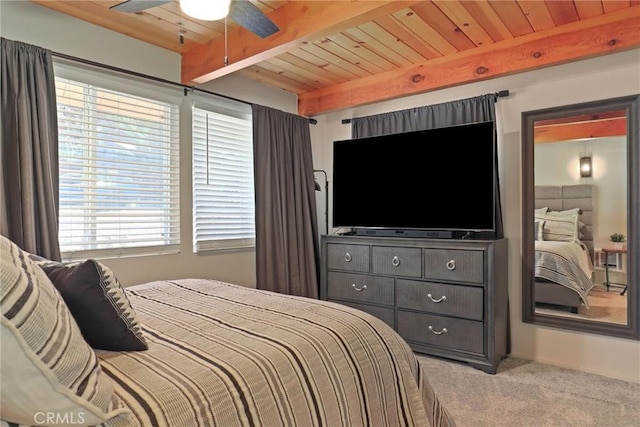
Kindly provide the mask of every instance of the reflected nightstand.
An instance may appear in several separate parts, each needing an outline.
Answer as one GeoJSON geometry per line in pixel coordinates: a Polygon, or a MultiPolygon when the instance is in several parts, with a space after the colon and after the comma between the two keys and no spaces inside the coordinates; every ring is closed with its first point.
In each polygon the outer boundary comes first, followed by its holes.
{"type": "Polygon", "coordinates": [[[624,285],[624,289],[622,290],[620,294],[623,295],[625,294],[627,290],[628,284],[610,282],[609,275],[609,254],[626,254],[627,252],[626,247],[622,248],[616,248],[610,247],[608,248],[602,248],[601,250],[604,256],[605,280],[604,284],[608,291],[611,284],[624,285]]]}

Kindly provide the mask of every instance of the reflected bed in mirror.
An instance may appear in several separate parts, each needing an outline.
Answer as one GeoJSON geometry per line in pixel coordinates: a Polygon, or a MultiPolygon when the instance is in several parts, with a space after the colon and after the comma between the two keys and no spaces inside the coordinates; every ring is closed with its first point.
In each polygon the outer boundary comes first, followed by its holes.
{"type": "MultiPolygon", "coordinates": [[[[535,278],[535,306],[536,312],[561,315],[568,312],[578,317],[604,320],[602,310],[594,310],[597,305],[593,295],[598,287],[596,280],[593,258],[594,251],[593,236],[593,196],[594,186],[589,184],[581,185],[536,185],[534,191],[535,199],[534,222],[535,232],[534,236],[535,258],[534,270],[535,278]]],[[[622,298],[624,302],[624,315],[622,321],[616,323],[626,323],[626,298],[622,298]]],[[[538,167],[542,174],[551,175],[553,171],[538,167]]]]}
{"type": "Polygon", "coordinates": [[[639,95],[527,112],[522,113],[523,159],[523,321],[569,329],[639,339],[638,263],[629,260],[638,259],[639,173],[639,95]],[[624,234],[627,238],[624,245],[614,245],[608,238],[615,233],[624,234]]]}

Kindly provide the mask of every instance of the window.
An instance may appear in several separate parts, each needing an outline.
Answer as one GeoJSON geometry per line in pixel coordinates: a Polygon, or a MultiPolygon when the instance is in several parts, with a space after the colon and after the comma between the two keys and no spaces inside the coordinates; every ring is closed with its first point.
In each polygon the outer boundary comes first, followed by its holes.
{"type": "Polygon", "coordinates": [[[146,254],[178,251],[179,241],[179,179],[178,150],[179,146],[178,105],[116,91],[103,87],[64,78],[56,78],[59,136],[60,223],[59,237],[61,248],[66,258],[75,258],[129,254],[146,254]]]}
{"type": "Polygon", "coordinates": [[[193,108],[193,148],[193,192],[194,252],[216,249],[242,248],[255,246],[255,234],[252,123],[250,107],[245,104],[228,106],[230,102],[226,102],[226,108],[220,107],[193,108]]]}

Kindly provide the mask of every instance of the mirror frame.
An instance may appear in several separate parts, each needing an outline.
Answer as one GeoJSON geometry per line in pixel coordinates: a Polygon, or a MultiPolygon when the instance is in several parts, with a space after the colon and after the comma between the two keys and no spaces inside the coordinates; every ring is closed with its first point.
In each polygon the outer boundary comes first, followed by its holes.
{"type": "Polygon", "coordinates": [[[631,260],[640,260],[640,94],[531,111],[522,112],[522,273],[522,322],[584,332],[633,339],[640,339],[640,288],[640,262],[631,262],[631,260]],[[534,174],[534,125],[535,121],[583,114],[602,112],[612,110],[625,110],[627,121],[627,242],[627,291],[628,301],[626,325],[568,318],[535,312],[534,244],[534,174]]]}

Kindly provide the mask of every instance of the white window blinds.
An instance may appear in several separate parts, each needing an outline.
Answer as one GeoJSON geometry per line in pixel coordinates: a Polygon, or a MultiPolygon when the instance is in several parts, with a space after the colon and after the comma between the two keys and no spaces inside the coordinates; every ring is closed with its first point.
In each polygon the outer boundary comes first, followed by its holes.
{"type": "Polygon", "coordinates": [[[56,78],[59,137],[60,221],[60,242],[65,258],[130,254],[145,254],[175,252],[179,249],[179,142],[178,105],[137,96],[63,78],[56,78]]]}
{"type": "Polygon", "coordinates": [[[232,109],[211,107],[193,109],[193,148],[193,231],[194,253],[208,250],[253,247],[255,242],[253,159],[252,121],[250,108],[245,105],[237,105],[232,109]]]}

